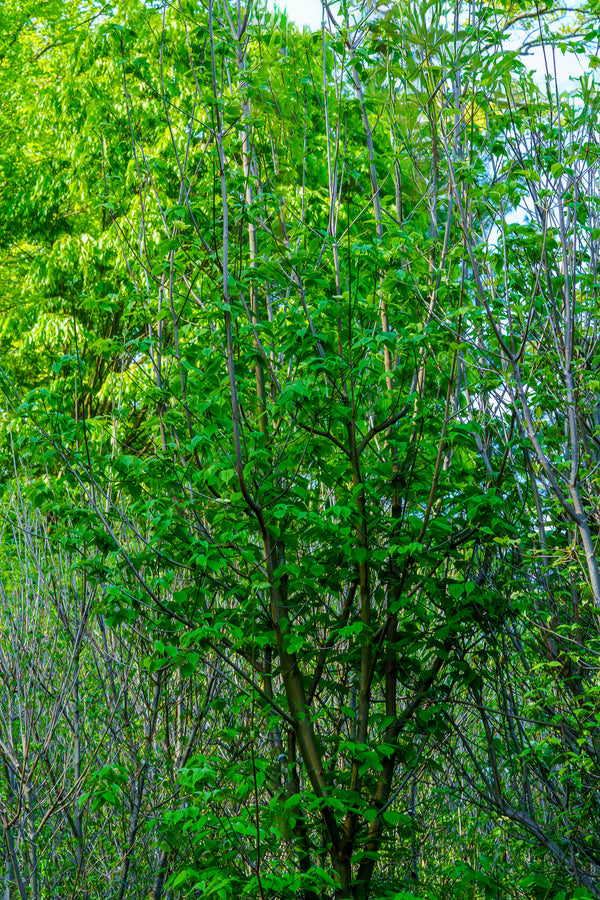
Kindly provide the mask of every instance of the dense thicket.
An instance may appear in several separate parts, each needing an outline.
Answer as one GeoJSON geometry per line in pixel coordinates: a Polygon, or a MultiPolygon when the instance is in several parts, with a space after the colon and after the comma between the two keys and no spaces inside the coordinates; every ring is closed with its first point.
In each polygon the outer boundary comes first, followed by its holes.
{"type": "Polygon", "coordinates": [[[262,900],[600,897],[598,553],[600,434],[597,255],[599,248],[597,31],[592,4],[569,14],[522,5],[396,4],[373,10],[325,8],[322,31],[301,34],[283,17],[239,3],[17,3],[0,12],[0,236],[2,429],[0,712],[0,809],[4,898],[258,898],[262,900]],[[540,89],[517,48],[543,46],[551,73],[540,89]],[[554,69],[577,55],[587,70],[567,94],[558,90],[554,69]]]}

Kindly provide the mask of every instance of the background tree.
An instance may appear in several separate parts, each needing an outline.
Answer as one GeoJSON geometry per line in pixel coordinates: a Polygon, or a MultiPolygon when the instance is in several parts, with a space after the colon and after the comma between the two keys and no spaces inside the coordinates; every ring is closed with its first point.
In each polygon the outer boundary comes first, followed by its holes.
{"type": "MultiPolygon", "coordinates": [[[[7,896],[203,896],[380,898],[411,896],[598,896],[596,835],[595,400],[596,107],[590,81],[581,81],[581,102],[538,90],[505,39],[526,21],[543,31],[548,11],[404,5],[365,19],[359,10],[325,11],[322,32],[301,35],[283,18],[242,4],[155,6],[131,2],[114,9],[7,10],[2,73],[6,132],[28,138],[23,155],[9,139],[3,152],[5,221],[0,269],[11,305],[3,327],[6,630],[3,817],[7,896]]],[[[582,54],[598,36],[591,26],[573,45],[582,54]]]]}

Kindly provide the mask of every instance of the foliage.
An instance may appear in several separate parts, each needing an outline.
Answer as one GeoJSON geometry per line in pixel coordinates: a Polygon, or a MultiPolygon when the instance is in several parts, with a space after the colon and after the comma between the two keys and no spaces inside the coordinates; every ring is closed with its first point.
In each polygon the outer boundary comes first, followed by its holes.
{"type": "Polygon", "coordinates": [[[534,41],[534,26],[553,47],[594,59],[594,10],[582,7],[575,26],[550,7],[399,5],[368,13],[344,5],[319,32],[300,34],[283,15],[244,5],[153,4],[129,0],[112,8],[85,4],[7,5],[2,13],[2,112],[0,274],[6,306],[0,334],[3,392],[2,675],[0,751],[5,775],[0,796],[7,896],[32,897],[396,898],[599,897],[598,706],[597,401],[597,91],[589,73],[569,95],[538,88],[508,38],[534,41]]]}

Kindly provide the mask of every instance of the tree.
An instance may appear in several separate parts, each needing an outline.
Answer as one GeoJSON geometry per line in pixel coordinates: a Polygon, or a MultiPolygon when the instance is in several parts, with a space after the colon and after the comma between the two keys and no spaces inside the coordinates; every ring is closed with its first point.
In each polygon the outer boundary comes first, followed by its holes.
{"type": "MultiPolygon", "coordinates": [[[[31,550],[40,580],[67,565],[75,575],[56,595],[72,597],[80,625],[64,625],[73,668],[58,696],[66,699],[35,756],[68,788],[69,814],[43,785],[12,817],[23,824],[25,867],[4,830],[13,876],[23,897],[27,870],[33,897],[56,887],[44,856],[43,889],[37,884],[40,826],[60,814],[80,854],[71,892],[102,890],[85,866],[92,841],[115,896],[208,896],[364,898],[402,896],[401,890],[498,893],[509,878],[523,896],[581,885],[596,897],[594,612],[587,598],[596,596],[593,385],[577,388],[576,376],[595,365],[595,136],[589,87],[586,114],[538,91],[504,40],[515,10],[403,6],[371,21],[344,8],[339,20],[311,36],[254,6],[129,3],[86,20],[74,6],[77,27],[50,9],[47,21],[14,28],[24,74],[22,118],[37,91],[46,124],[46,155],[33,144],[24,170],[45,200],[26,212],[11,175],[1,272],[36,302],[17,306],[5,325],[6,467],[22,528],[40,529],[43,550],[31,550]],[[435,857],[424,826],[426,803],[453,834],[427,873],[420,859],[435,857]],[[457,861],[464,837],[454,797],[485,810],[484,821],[469,830],[471,860],[457,861]],[[510,820],[510,853],[497,865],[479,851],[510,820]],[[552,405],[555,369],[563,372],[566,417],[557,419],[552,405]],[[507,222],[529,195],[539,221],[507,222]],[[120,813],[120,830],[98,824],[107,804],[120,813]],[[574,527],[582,542],[589,585],[574,558],[574,527]],[[534,842],[541,871],[528,872],[524,839],[534,842]],[[47,754],[76,734],[75,757],[47,754]],[[111,730],[111,743],[101,750],[102,722],[110,708],[111,730]],[[82,693],[99,705],[82,726],[82,693]],[[77,632],[96,661],[82,668],[77,632]],[[115,681],[115,654],[125,668],[115,681]]],[[[31,749],[21,759],[13,747],[6,790],[30,791],[31,749]]],[[[41,661],[30,664],[39,691],[41,661]]]]}

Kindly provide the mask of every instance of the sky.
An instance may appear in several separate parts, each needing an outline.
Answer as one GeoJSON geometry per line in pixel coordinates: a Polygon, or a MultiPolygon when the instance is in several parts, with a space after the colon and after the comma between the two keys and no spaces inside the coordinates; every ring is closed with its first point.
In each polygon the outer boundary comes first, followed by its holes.
{"type": "Polygon", "coordinates": [[[550,74],[553,84],[555,77],[559,92],[566,91],[573,88],[572,78],[578,78],[584,73],[586,60],[584,55],[579,56],[572,52],[566,54],[557,49],[550,47],[542,48],[541,46],[535,48],[531,53],[523,57],[524,63],[530,67],[538,85],[543,86],[545,82],[546,74],[550,74]]]}
{"type": "MultiPolygon", "coordinates": [[[[307,26],[312,30],[320,29],[322,18],[322,5],[321,0],[276,0],[268,0],[268,4],[271,9],[275,5],[281,8],[286,8],[289,15],[300,28],[307,26]]],[[[584,71],[583,65],[572,53],[565,56],[557,49],[555,63],[559,92],[567,90],[572,86],[570,80],[572,76],[579,77],[584,71]]],[[[545,57],[542,48],[536,48],[533,52],[524,58],[524,62],[532,69],[535,79],[539,85],[544,85],[547,65],[550,69],[550,73],[554,79],[554,63],[551,50],[547,50],[545,57]]]]}
{"type": "Polygon", "coordinates": [[[280,0],[275,4],[269,0],[268,4],[271,9],[276,4],[280,8],[286,8],[289,15],[300,28],[307,24],[313,30],[320,28],[322,17],[322,5],[321,0],[280,0]]]}

